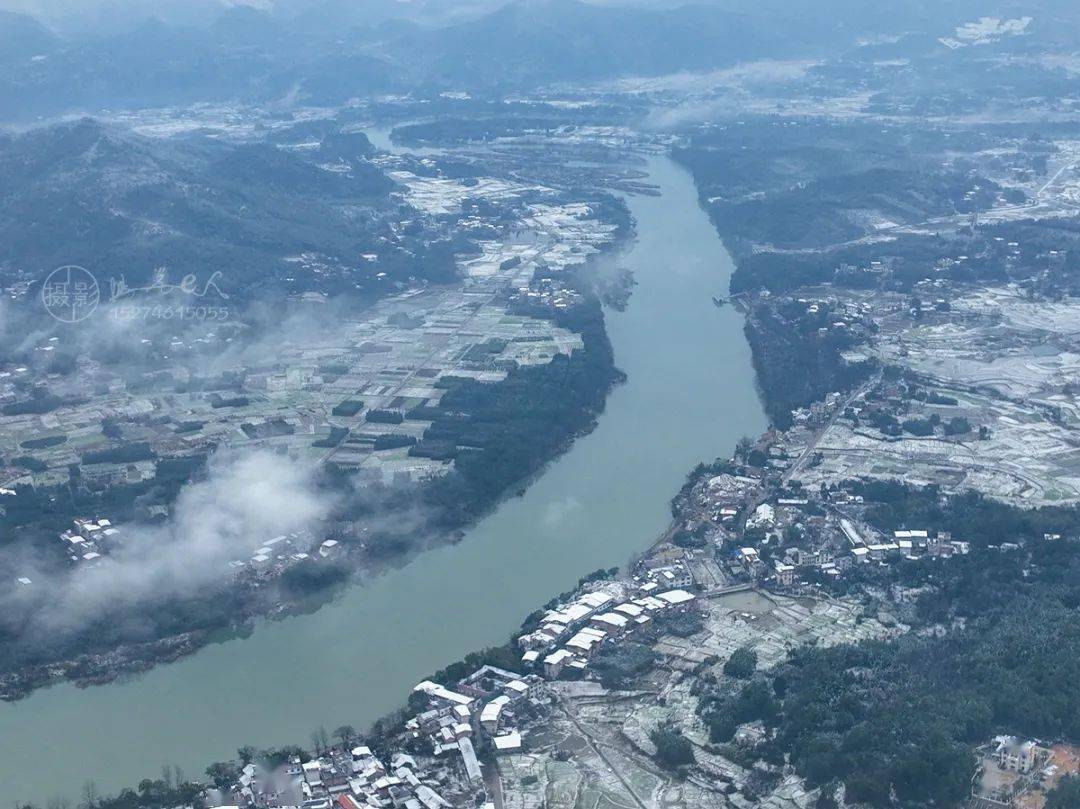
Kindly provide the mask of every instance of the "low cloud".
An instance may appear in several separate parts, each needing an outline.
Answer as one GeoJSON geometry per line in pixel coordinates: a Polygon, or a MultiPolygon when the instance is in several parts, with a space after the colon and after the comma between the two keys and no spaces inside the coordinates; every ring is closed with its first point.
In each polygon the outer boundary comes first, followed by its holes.
{"type": "Polygon", "coordinates": [[[58,631],[77,629],[106,612],[150,602],[159,602],[186,596],[229,575],[229,560],[248,560],[256,548],[274,536],[304,528],[316,528],[330,516],[335,500],[317,488],[313,470],[267,451],[241,452],[229,451],[212,456],[206,477],[182,489],[169,519],[164,525],[124,525],[122,544],[90,570],[77,570],[62,581],[50,582],[51,595],[47,606],[34,617],[32,631],[58,631]]]}

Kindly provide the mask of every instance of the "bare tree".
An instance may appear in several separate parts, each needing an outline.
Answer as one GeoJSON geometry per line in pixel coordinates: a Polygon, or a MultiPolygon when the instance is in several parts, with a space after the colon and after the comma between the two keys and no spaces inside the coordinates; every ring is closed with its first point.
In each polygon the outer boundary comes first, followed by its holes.
{"type": "Polygon", "coordinates": [[[84,784],[83,789],[83,799],[80,805],[81,809],[94,809],[98,803],[99,795],[95,782],[91,780],[87,780],[84,784]]]}
{"type": "Polygon", "coordinates": [[[352,746],[352,742],[357,738],[357,732],[353,726],[346,724],[338,727],[335,731],[333,735],[337,738],[343,747],[348,748],[352,746]]]}
{"type": "Polygon", "coordinates": [[[311,735],[312,744],[316,755],[321,755],[330,748],[329,736],[324,726],[319,726],[311,735]]]}

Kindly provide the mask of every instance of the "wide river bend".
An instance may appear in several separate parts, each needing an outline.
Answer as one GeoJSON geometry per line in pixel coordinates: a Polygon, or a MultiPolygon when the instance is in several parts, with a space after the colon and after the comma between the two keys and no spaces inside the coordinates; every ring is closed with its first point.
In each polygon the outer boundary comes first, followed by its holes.
{"type": "Polygon", "coordinates": [[[638,236],[622,259],[638,281],[626,312],[608,312],[608,327],[618,365],[629,379],[613,392],[596,429],[550,466],[520,498],[510,498],[457,544],[426,553],[404,567],[350,590],[314,614],[261,623],[249,637],[213,645],[184,660],[115,683],[87,689],[58,684],[17,703],[0,705],[0,783],[6,805],[61,796],[77,801],[88,779],[105,795],[160,774],[163,764],[176,765],[193,778],[211,761],[231,758],[240,745],[307,744],[314,727],[364,726],[400,705],[418,679],[473,650],[505,641],[527,614],[592,570],[620,565],[651,544],[669,523],[669,502],[695,464],[729,454],[740,436],[760,434],[766,423],[757,395],[740,314],[731,308],[716,309],[710,297],[726,292],[733,263],[699,203],[691,177],[667,157],[655,156],[647,166],[661,196],[629,198],[638,236]]]}

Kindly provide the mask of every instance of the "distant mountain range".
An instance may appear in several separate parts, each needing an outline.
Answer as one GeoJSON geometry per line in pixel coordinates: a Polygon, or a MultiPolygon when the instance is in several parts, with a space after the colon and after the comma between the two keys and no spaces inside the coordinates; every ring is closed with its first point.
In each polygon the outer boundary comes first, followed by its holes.
{"type": "Polygon", "coordinates": [[[714,67],[763,54],[771,36],[755,20],[704,6],[687,6],[670,10],[594,6],[574,0],[529,0],[508,5],[482,18],[435,30],[426,29],[402,35],[391,47],[400,54],[420,54],[429,74],[453,76],[467,84],[505,84],[521,86],[548,81],[588,80],[624,75],[646,75],[714,67]]]}
{"type": "MultiPolygon", "coordinates": [[[[962,25],[988,13],[977,0],[918,1],[889,6],[852,0],[816,3],[809,0],[732,0],[667,7],[650,3],[588,3],[577,0],[516,0],[486,13],[483,0],[454,16],[446,2],[295,0],[276,4],[272,12],[244,5],[228,6],[207,24],[196,26],[150,19],[127,31],[107,36],[58,37],[30,17],[5,13],[0,20],[0,120],[28,120],[36,116],[106,107],[175,104],[198,100],[267,103],[286,98],[320,104],[336,104],[356,95],[429,89],[464,89],[480,92],[520,91],[551,83],[713,69],[759,58],[784,59],[836,56],[861,40],[908,35],[893,48],[917,56],[962,25]]],[[[1033,48],[1048,43],[1080,46],[1080,8],[1070,0],[1044,0],[1036,4],[1006,0],[995,14],[1034,14],[1031,34],[994,47],[1033,48]]]]}
{"type": "Polygon", "coordinates": [[[99,38],[61,39],[30,18],[11,15],[9,28],[28,32],[0,39],[0,119],[21,120],[73,110],[91,112],[99,108],[187,103],[194,100],[268,102],[295,95],[314,103],[338,103],[352,96],[422,87],[464,89],[528,89],[542,83],[713,68],[783,50],[788,54],[807,50],[776,25],[744,13],[729,13],[704,5],[668,9],[592,5],[574,0],[521,0],[482,15],[441,27],[426,27],[382,7],[395,0],[368,5],[326,0],[288,19],[245,6],[229,7],[208,26],[194,27],[149,20],[124,33],[99,38]]]}
{"type": "Polygon", "coordinates": [[[0,58],[10,61],[27,60],[37,55],[52,52],[59,44],[58,38],[42,24],[30,16],[10,12],[0,11],[0,58]]]}

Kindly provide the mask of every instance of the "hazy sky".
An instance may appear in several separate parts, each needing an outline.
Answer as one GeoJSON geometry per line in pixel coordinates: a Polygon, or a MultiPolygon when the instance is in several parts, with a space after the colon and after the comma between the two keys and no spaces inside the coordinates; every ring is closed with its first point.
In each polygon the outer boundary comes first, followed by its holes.
{"type": "Polygon", "coordinates": [[[0,10],[14,11],[32,15],[61,33],[80,34],[124,30],[152,17],[176,24],[205,25],[230,6],[243,5],[280,12],[284,16],[291,16],[311,7],[329,3],[356,10],[362,14],[365,9],[371,9],[376,17],[398,16],[395,10],[399,6],[403,15],[444,20],[466,13],[502,5],[505,0],[228,0],[227,0],[0,0],[0,10]]]}
{"type": "MultiPolygon", "coordinates": [[[[151,14],[156,6],[167,5],[182,5],[182,3],[163,3],[158,0],[0,0],[0,8],[43,16],[56,17],[74,13],[99,12],[103,9],[118,8],[139,8],[151,14]]],[[[269,5],[269,0],[189,0],[185,5],[211,7],[222,7],[233,4],[269,5]]]]}
{"type": "Polygon", "coordinates": [[[76,33],[98,30],[122,29],[152,16],[157,16],[177,23],[196,24],[207,21],[227,6],[245,0],[0,0],[0,9],[29,14],[62,32],[76,33]]]}

